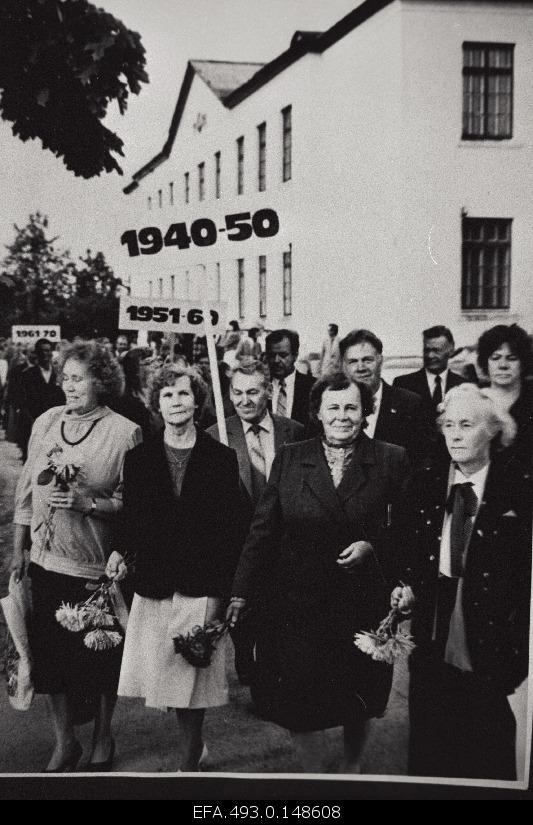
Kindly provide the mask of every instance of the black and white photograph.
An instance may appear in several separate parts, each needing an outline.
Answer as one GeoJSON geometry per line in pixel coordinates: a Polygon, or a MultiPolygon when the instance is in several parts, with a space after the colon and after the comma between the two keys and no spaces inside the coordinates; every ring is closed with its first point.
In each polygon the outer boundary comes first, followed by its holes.
{"type": "Polygon", "coordinates": [[[343,799],[530,798],[533,694],[530,689],[533,481],[533,0],[81,0],[0,0],[0,468],[0,798],[157,798],[213,801],[211,810],[194,806],[194,819],[344,819],[343,799]]]}

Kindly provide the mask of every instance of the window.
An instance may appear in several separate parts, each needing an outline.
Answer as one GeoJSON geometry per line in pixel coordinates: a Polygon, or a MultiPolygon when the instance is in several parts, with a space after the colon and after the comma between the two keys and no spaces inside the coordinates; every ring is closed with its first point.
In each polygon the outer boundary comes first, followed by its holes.
{"type": "Polygon", "coordinates": [[[462,308],[466,310],[481,309],[509,309],[510,299],[511,219],[463,218],[462,227],[462,308]]]}
{"type": "Polygon", "coordinates": [[[221,155],[220,151],[215,153],[215,198],[220,198],[221,194],[221,155]]]}
{"type": "Polygon", "coordinates": [[[258,131],[258,191],[265,191],[266,187],[266,123],[262,123],[257,127],[258,131]]]}
{"type": "Polygon", "coordinates": [[[221,271],[220,264],[218,261],[215,268],[216,288],[216,298],[217,302],[221,302],[221,271]]]}
{"type": "Polygon", "coordinates": [[[488,139],[508,139],[512,137],[513,52],[515,46],[507,44],[463,43],[463,139],[477,140],[488,139]]]}
{"type": "Polygon", "coordinates": [[[263,319],[267,313],[267,292],[266,275],[267,277],[266,258],[265,254],[258,257],[259,271],[259,314],[263,319]]]}
{"type": "Polygon", "coordinates": [[[244,137],[240,137],[237,141],[237,194],[243,194],[244,190],[244,137]]]}
{"type": "Polygon", "coordinates": [[[174,186],[173,182],[169,182],[169,201],[170,205],[174,205],[174,186]]]}
{"type": "Polygon", "coordinates": [[[245,282],[244,263],[244,259],[237,259],[238,269],[238,308],[239,318],[243,319],[245,315],[245,282]]]}
{"type": "Polygon", "coordinates": [[[147,201],[148,205],[148,209],[151,210],[152,208],[152,197],[150,196],[148,196],[147,201]]]}
{"type": "Polygon", "coordinates": [[[158,202],[159,208],[161,208],[163,204],[163,200],[162,189],[158,190],[158,202]]]}
{"type": "Polygon", "coordinates": [[[159,278],[159,297],[162,297],[163,295],[163,278],[159,278]]]}
{"type": "Polygon", "coordinates": [[[292,107],[288,106],[282,110],[282,180],[287,181],[291,179],[292,175],[292,107]]]}
{"type": "Polygon", "coordinates": [[[199,201],[203,201],[205,198],[205,163],[203,162],[198,165],[198,193],[199,201]]]}
{"type": "Polygon", "coordinates": [[[187,205],[190,201],[190,187],[189,172],[185,172],[187,173],[184,173],[184,194],[185,202],[187,205]]]}
{"type": "Polygon", "coordinates": [[[170,279],[171,298],[175,298],[175,276],[171,274],[170,279]]]}
{"type": "Polygon", "coordinates": [[[292,314],[292,248],[288,251],[283,253],[283,314],[287,316],[292,314]]]}

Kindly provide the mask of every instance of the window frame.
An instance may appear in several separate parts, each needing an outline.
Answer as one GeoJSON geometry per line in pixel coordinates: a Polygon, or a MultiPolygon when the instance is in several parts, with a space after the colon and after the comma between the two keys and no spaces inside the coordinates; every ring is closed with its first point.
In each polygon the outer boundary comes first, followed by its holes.
{"type": "Polygon", "coordinates": [[[215,198],[218,199],[221,197],[221,152],[217,151],[214,155],[215,161],[215,198]]]}
{"type": "Polygon", "coordinates": [[[187,170],[184,174],[184,200],[185,204],[190,204],[190,174],[187,170]]]}
{"type": "Polygon", "coordinates": [[[292,105],[288,105],[281,110],[282,118],[282,183],[292,179],[292,105]]]}
{"type": "Polygon", "coordinates": [[[289,249],[283,252],[283,266],[282,289],[283,315],[287,317],[292,315],[292,245],[289,245],[289,249]]]}
{"type": "Polygon", "coordinates": [[[205,162],[198,163],[198,199],[200,203],[205,200],[206,191],[205,184],[205,162]]]}
{"type": "Polygon", "coordinates": [[[241,195],[244,194],[244,136],[240,136],[236,141],[237,155],[237,195],[241,195]]]}
{"type": "Polygon", "coordinates": [[[498,141],[509,140],[513,139],[514,117],[514,70],[515,64],[514,55],[515,43],[510,43],[475,41],[465,41],[462,45],[463,64],[462,73],[463,82],[462,127],[461,139],[465,141],[498,141]],[[488,80],[490,76],[510,76],[510,84],[509,99],[510,103],[509,120],[509,131],[505,134],[493,134],[488,131],[489,111],[489,84],[488,80]],[[466,107],[467,90],[466,85],[466,79],[473,76],[481,77],[485,79],[483,93],[483,126],[482,133],[478,134],[467,131],[467,121],[470,114],[466,107]],[[510,67],[489,67],[488,51],[497,49],[510,53],[511,59],[510,67]],[[466,54],[468,49],[473,50],[482,50],[484,54],[484,65],[480,67],[465,65],[466,54]]]}
{"type": "Polygon", "coordinates": [[[239,319],[242,320],[245,318],[245,277],[244,258],[238,258],[237,262],[238,290],[238,311],[239,319]]]}
{"type": "Polygon", "coordinates": [[[259,318],[266,318],[267,314],[267,255],[258,255],[258,280],[259,302],[259,318]]]}
{"type": "Polygon", "coordinates": [[[462,241],[461,252],[461,308],[463,312],[507,311],[510,309],[511,291],[512,218],[476,217],[463,216],[461,228],[462,241]],[[467,237],[469,227],[473,230],[477,225],[480,238],[467,237]],[[477,274],[472,266],[474,252],[478,252],[477,274]],[[496,238],[491,237],[489,229],[492,225],[498,234],[496,238]],[[495,304],[490,297],[495,291],[498,298],[495,304]],[[506,238],[499,237],[501,229],[505,229],[506,238]],[[497,263],[502,251],[504,259],[503,263],[497,263]],[[473,292],[477,292],[477,300],[473,299],[473,292]],[[503,293],[503,300],[498,299],[503,293]],[[477,275],[477,283],[473,281],[477,275]],[[491,276],[492,283],[488,283],[491,276]]]}
{"type": "Polygon", "coordinates": [[[257,126],[258,146],[258,165],[257,169],[258,179],[258,192],[266,191],[266,170],[267,126],[266,121],[264,121],[257,126]]]}

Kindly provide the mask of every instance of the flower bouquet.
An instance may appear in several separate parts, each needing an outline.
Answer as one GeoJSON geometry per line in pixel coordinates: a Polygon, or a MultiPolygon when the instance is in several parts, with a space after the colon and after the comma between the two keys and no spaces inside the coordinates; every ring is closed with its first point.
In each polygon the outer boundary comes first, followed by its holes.
{"type": "MultiPolygon", "coordinates": [[[[37,480],[37,485],[44,486],[50,484],[51,480],[55,482],[54,486],[59,488],[60,492],[68,492],[76,481],[78,475],[80,471],[80,467],[62,460],[63,448],[56,443],[47,454],[48,464],[46,468],[39,473],[37,480]]],[[[53,519],[55,511],[55,507],[50,507],[50,511],[46,520],[37,526],[38,531],[43,525],[45,529],[44,546],[45,550],[50,550],[52,545],[54,532],[53,523],[53,519]]]]}
{"type": "Polygon", "coordinates": [[[229,621],[221,622],[211,621],[203,627],[197,626],[193,627],[186,635],[179,635],[173,638],[175,652],[183,656],[186,661],[193,666],[199,668],[207,668],[211,663],[212,656],[216,648],[216,644],[222,637],[229,627],[229,621]]]}
{"type": "Polygon", "coordinates": [[[110,589],[114,581],[103,575],[98,583],[94,592],[86,601],[73,605],[63,602],[55,615],[57,621],[68,631],[84,633],[83,643],[86,647],[95,651],[109,650],[120,645],[124,638],[124,634],[114,610],[110,589]]]}
{"type": "Polygon", "coordinates": [[[411,635],[405,633],[399,629],[399,623],[406,618],[397,608],[392,608],[388,615],[380,624],[376,631],[363,631],[354,635],[354,643],[359,650],[371,656],[373,660],[393,664],[395,660],[408,656],[416,646],[411,635]]]}

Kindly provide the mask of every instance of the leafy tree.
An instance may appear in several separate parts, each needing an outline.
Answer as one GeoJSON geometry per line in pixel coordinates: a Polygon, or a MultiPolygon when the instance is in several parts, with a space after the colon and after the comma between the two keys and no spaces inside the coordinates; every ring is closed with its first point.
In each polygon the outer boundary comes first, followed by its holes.
{"type": "Polygon", "coordinates": [[[122,283],[115,275],[107,263],[102,252],[98,252],[94,255],[88,249],[85,257],[80,259],[81,265],[77,264],[74,271],[75,282],[71,299],[61,314],[62,333],[64,337],[71,338],[77,335],[87,338],[106,336],[113,339],[117,334],[119,307],[119,289],[122,283]]]}
{"type": "Polygon", "coordinates": [[[84,0],[2,0],[0,8],[0,114],[4,119],[13,123],[12,130],[22,141],[39,137],[44,148],[63,158],[65,165],[77,175],[87,178],[114,170],[123,174],[115,155],[122,155],[123,140],[101,124],[110,101],[117,100],[121,115],[126,111],[129,92],[139,94],[142,83],[149,81],[145,69],[145,51],[139,34],[131,31],[112,15],[84,0]]]}

